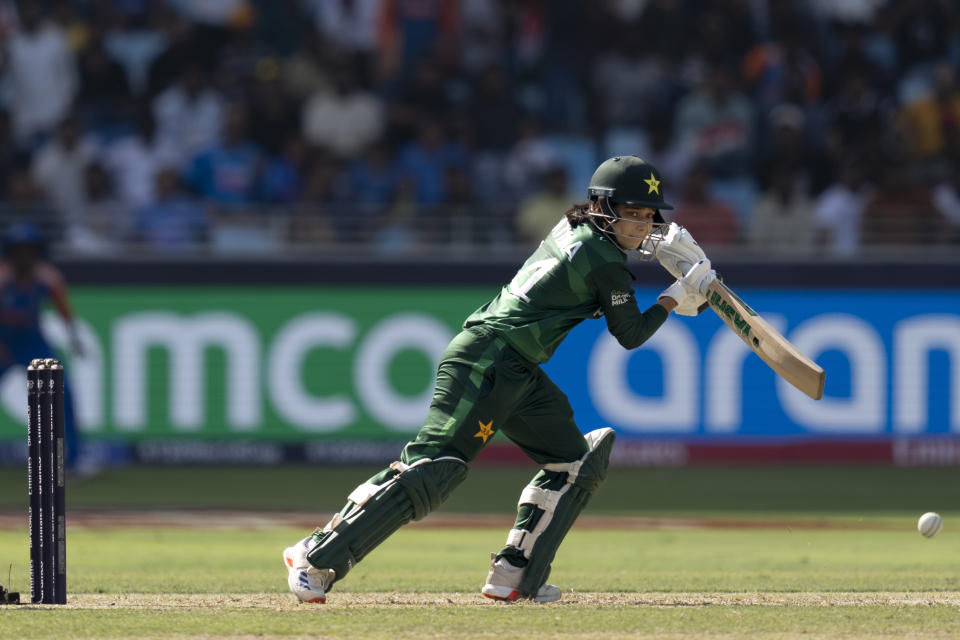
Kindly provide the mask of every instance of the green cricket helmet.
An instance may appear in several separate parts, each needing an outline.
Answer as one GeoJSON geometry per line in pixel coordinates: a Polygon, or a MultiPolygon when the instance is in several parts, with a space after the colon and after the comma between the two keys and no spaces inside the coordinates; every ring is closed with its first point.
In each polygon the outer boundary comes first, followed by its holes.
{"type": "Polygon", "coordinates": [[[661,175],[654,166],[635,155],[613,157],[601,163],[592,176],[587,192],[591,197],[606,198],[609,202],[654,208],[656,212],[655,223],[665,223],[659,211],[674,208],[664,200],[661,175]]]}

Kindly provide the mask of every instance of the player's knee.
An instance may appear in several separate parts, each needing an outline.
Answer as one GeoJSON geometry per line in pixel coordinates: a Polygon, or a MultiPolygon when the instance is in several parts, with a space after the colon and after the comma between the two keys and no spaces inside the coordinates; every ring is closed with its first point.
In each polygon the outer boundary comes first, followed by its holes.
{"type": "Polygon", "coordinates": [[[582,464],[574,484],[581,487],[588,493],[592,494],[606,478],[609,465],[610,456],[615,439],[615,432],[609,428],[605,428],[592,431],[585,436],[590,447],[588,453],[582,460],[582,464]]]}
{"type": "Polygon", "coordinates": [[[467,466],[464,461],[454,457],[444,457],[437,459],[422,459],[410,465],[397,461],[391,464],[389,468],[359,486],[348,496],[348,500],[358,507],[362,507],[373,497],[382,493],[394,484],[406,499],[415,520],[421,519],[440,505],[465,478],[467,474],[467,466]]]}
{"type": "Polygon", "coordinates": [[[467,466],[462,460],[450,457],[433,460],[425,460],[405,468],[396,477],[396,482],[405,490],[413,509],[413,520],[419,520],[438,507],[467,476],[467,466]]]}
{"type": "Polygon", "coordinates": [[[588,494],[592,494],[606,478],[610,456],[615,439],[615,432],[609,427],[592,431],[585,435],[589,449],[581,459],[568,463],[556,463],[545,465],[546,470],[566,472],[568,483],[588,494]]]}

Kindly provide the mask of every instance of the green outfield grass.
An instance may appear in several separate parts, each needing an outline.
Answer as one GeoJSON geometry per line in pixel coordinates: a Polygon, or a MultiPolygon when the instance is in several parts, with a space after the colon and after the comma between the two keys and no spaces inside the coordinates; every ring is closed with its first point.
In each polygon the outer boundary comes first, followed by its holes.
{"type": "MultiPolygon", "coordinates": [[[[476,468],[437,516],[470,513],[502,514],[504,527],[442,528],[411,527],[400,531],[338,584],[326,606],[298,606],[287,591],[280,550],[309,531],[283,526],[238,527],[227,513],[218,528],[71,526],[68,531],[69,606],[62,608],[28,606],[0,608],[0,638],[218,638],[222,637],[427,638],[847,638],[960,637],[960,532],[960,497],[954,469],[810,468],[615,469],[588,509],[583,525],[575,528],[558,554],[551,580],[566,590],[561,603],[502,605],[479,596],[490,552],[501,547],[519,490],[533,472],[532,468],[476,468]],[[946,522],[943,534],[928,541],[915,532],[916,518],[925,510],[940,510],[946,522]],[[644,527],[607,528],[601,516],[665,518],[644,527]]],[[[139,468],[111,471],[68,487],[68,504],[78,515],[82,509],[254,509],[316,511],[320,519],[341,505],[343,496],[375,468],[278,469],[139,468]]],[[[0,564],[10,565],[13,589],[28,592],[27,533],[14,516],[0,532],[0,564]]],[[[0,469],[0,513],[26,515],[24,471],[0,469]]]]}
{"type": "MultiPolygon", "coordinates": [[[[941,591],[960,590],[960,536],[944,534],[930,541],[913,532],[825,530],[762,530],[687,528],[653,530],[574,530],[558,555],[552,580],[578,592],[796,592],[941,591]]],[[[285,574],[279,557],[282,549],[309,532],[287,528],[230,531],[202,529],[93,529],[71,530],[68,549],[70,593],[286,593],[285,574]]],[[[413,528],[401,530],[348,576],[336,591],[361,592],[411,591],[473,593],[485,579],[489,552],[501,548],[506,531],[486,526],[478,530],[413,528]]],[[[26,584],[25,530],[0,531],[0,556],[20,569],[14,573],[14,586],[26,584]]]]}
{"type": "MultiPolygon", "coordinates": [[[[500,546],[505,532],[490,527],[477,530],[413,528],[400,531],[337,586],[326,606],[297,606],[287,592],[279,551],[304,532],[286,528],[247,530],[156,528],[74,529],[69,536],[69,608],[23,607],[0,610],[3,638],[235,637],[430,638],[505,636],[522,624],[526,638],[642,637],[806,637],[954,637],[960,633],[960,537],[946,533],[931,541],[909,531],[668,528],[654,531],[574,530],[556,559],[552,581],[564,587],[568,597],[558,604],[510,606],[485,601],[477,592],[485,575],[486,553],[500,546]]],[[[13,585],[26,585],[25,530],[0,530],[0,558],[14,562],[13,585]]]]}

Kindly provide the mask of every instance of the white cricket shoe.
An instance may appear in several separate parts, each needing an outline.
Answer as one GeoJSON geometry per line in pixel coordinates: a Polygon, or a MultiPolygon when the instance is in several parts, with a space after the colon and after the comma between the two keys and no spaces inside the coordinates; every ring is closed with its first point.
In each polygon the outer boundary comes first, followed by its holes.
{"type": "Polygon", "coordinates": [[[286,548],[283,553],[283,561],[288,571],[288,586],[301,602],[314,603],[326,603],[326,590],[335,576],[335,572],[328,569],[318,569],[312,566],[306,559],[306,554],[313,542],[313,536],[309,536],[293,546],[286,548]]]}
{"type": "MultiPolygon", "coordinates": [[[[503,558],[497,560],[496,554],[491,553],[491,568],[485,584],[481,590],[482,594],[488,598],[504,601],[514,601],[522,597],[518,589],[523,573],[523,568],[514,566],[503,558]]],[[[562,595],[561,589],[553,585],[544,584],[538,590],[535,596],[531,598],[534,602],[541,603],[552,602],[560,599],[562,595]]]]}

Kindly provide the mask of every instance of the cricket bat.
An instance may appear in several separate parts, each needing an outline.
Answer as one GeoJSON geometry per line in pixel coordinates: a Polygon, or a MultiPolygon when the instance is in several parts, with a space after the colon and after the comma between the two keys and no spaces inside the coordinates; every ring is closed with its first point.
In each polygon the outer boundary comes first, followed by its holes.
{"type": "Polygon", "coordinates": [[[706,295],[709,306],[721,319],[736,334],[772,369],[785,380],[811,398],[818,401],[823,396],[825,377],[824,370],[800,351],[777,331],[719,279],[715,279],[709,286],[706,295]]]}

